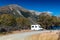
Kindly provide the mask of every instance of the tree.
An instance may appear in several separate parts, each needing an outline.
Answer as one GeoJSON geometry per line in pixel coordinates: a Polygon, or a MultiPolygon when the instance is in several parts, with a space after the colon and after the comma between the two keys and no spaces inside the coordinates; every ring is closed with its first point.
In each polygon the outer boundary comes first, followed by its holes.
{"type": "Polygon", "coordinates": [[[23,17],[18,17],[20,18],[16,18],[17,25],[21,28],[25,29],[23,28],[30,28],[28,27],[30,24],[28,19],[23,17]]]}
{"type": "Polygon", "coordinates": [[[1,16],[1,20],[0,21],[3,25],[7,26],[11,26],[15,24],[15,20],[13,15],[9,14],[2,14],[1,16]]]}
{"type": "Polygon", "coordinates": [[[43,15],[39,15],[38,22],[41,26],[42,24],[42,27],[46,29],[50,29],[52,25],[53,26],[59,26],[60,24],[60,19],[58,17],[54,16],[44,15],[46,16],[43,15]]]}

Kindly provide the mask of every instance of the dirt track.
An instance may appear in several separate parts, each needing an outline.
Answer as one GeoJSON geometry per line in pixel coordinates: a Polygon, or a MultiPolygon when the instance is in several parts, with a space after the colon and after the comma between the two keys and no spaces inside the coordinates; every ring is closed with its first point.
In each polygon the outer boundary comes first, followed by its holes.
{"type": "Polygon", "coordinates": [[[50,32],[50,30],[48,31],[37,31],[27,32],[21,33],[13,34],[2,36],[0,36],[0,40],[25,40],[25,38],[32,35],[37,34],[44,32],[50,32]]]}

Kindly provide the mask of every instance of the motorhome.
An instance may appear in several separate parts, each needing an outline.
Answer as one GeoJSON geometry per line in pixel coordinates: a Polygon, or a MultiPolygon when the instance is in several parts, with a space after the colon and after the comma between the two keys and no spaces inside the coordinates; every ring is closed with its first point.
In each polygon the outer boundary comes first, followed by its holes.
{"type": "Polygon", "coordinates": [[[42,30],[44,29],[40,26],[42,25],[31,25],[31,30],[42,30]]]}

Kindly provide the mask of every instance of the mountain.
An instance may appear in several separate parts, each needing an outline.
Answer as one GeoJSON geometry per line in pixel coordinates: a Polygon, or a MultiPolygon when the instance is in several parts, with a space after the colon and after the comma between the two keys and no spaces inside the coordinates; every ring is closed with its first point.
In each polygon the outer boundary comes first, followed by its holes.
{"type": "Polygon", "coordinates": [[[31,23],[33,24],[37,24],[36,19],[37,21],[37,16],[42,14],[43,15],[51,15],[47,12],[40,12],[32,10],[28,10],[20,6],[15,4],[13,4],[9,5],[0,7],[0,14],[5,14],[3,13],[7,14],[11,14],[17,17],[20,17],[21,16],[25,18],[28,18],[31,23]]]}
{"type": "Polygon", "coordinates": [[[47,16],[52,16],[51,12],[52,13],[53,12],[46,11],[48,12],[41,12],[40,15],[47,16]]]}
{"type": "Polygon", "coordinates": [[[35,14],[28,10],[18,5],[14,4],[10,5],[0,7],[0,14],[11,14],[17,17],[21,17],[19,16],[26,18],[30,19],[28,20],[33,24],[37,24],[35,23],[36,21],[36,14],[35,14]]]}
{"type": "Polygon", "coordinates": [[[26,18],[28,15],[27,15],[28,12],[30,14],[30,12],[27,10],[23,8],[22,7],[15,4],[9,5],[7,6],[0,7],[0,12],[2,15],[3,13],[9,13],[17,16],[23,16],[24,15],[26,18]],[[24,14],[24,13],[26,13],[24,14]],[[26,14],[26,15],[25,14],[26,14]],[[27,16],[26,16],[27,15],[27,16]]]}
{"type": "Polygon", "coordinates": [[[29,10],[33,15],[36,14],[34,15],[38,15],[42,13],[43,12],[39,12],[34,10],[29,10]]]}

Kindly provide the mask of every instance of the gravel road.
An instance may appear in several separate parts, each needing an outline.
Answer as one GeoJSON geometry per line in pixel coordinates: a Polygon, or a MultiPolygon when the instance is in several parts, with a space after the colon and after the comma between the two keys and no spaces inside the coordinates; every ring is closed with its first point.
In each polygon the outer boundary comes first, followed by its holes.
{"type": "Polygon", "coordinates": [[[34,31],[30,32],[26,32],[22,33],[13,34],[2,36],[0,36],[0,40],[25,40],[25,36],[26,37],[36,34],[44,32],[50,32],[48,31],[34,31]]]}

